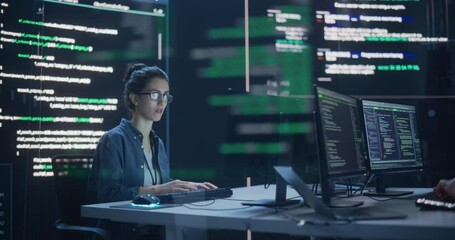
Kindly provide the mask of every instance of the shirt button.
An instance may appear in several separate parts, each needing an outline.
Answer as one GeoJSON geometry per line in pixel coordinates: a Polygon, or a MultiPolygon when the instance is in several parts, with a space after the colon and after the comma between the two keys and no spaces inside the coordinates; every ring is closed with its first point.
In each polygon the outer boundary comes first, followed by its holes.
{"type": "Polygon", "coordinates": [[[144,148],[143,144],[141,147],[142,148],[144,148]]]}
{"type": "Polygon", "coordinates": [[[141,165],[141,168],[144,168],[144,165],[141,165]]]}

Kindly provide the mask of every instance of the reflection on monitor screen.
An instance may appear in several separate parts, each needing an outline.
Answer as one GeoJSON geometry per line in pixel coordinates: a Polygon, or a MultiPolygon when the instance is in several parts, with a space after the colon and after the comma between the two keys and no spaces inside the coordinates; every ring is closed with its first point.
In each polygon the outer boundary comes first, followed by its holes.
{"type": "Polygon", "coordinates": [[[332,192],[330,185],[330,180],[338,177],[344,177],[360,175],[366,173],[366,146],[363,132],[361,116],[357,99],[328,90],[319,87],[315,87],[317,108],[316,109],[316,119],[318,146],[322,195],[323,201],[328,205],[334,207],[349,207],[361,205],[363,202],[343,201],[331,201],[330,197],[332,192]]]}
{"type": "MultiPolygon", "coordinates": [[[[376,174],[381,173],[395,172],[422,169],[423,163],[417,124],[416,117],[416,110],[415,106],[391,103],[362,100],[365,129],[369,156],[369,171],[376,174]]],[[[371,192],[366,193],[366,195],[381,196],[398,196],[412,193],[413,192],[393,191],[387,191],[381,176],[379,175],[376,181],[376,190],[371,192]]]]}

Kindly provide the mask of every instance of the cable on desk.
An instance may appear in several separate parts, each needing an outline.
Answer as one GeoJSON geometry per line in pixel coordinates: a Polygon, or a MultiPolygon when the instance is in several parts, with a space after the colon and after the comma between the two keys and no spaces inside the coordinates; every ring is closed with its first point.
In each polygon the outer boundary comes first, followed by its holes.
{"type": "Polygon", "coordinates": [[[373,200],[381,202],[390,201],[388,200],[399,199],[397,198],[388,198],[382,199],[376,198],[372,196],[366,196],[373,200]]]}
{"type": "Polygon", "coordinates": [[[306,202],[302,202],[297,205],[293,205],[288,207],[283,206],[279,207],[274,207],[277,212],[280,210],[285,210],[287,211],[300,208],[305,207],[309,207],[306,202]]]}
{"type": "Polygon", "coordinates": [[[188,203],[190,205],[198,207],[209,206],[215,203],[215,200],[212,200],[208,203],[202,204],[188,203]]]}
{"type": "Polygon", "coordinates": [[[289,200],[299,198],[301,198],[301,196],[299,195],[297,196],[296,196],[286,199],[289,200]]]}
{"type": "Polygon", "coordinates": [[[349,178],[343,178],[344,184],[346,185],[347,195],[349,197],[351,197],[353,193],[353,189],[352,184],[349,178]]]}
{"type": "MultiPolygon", "coordinates": [[[[244,202],[255,201],[257,200],[247,199],[243,199],[227,198],[221,198],[216,200],[234,201],[239,201],[244,202]]],[[[286,199],[289,200],[298,198],[302,197],[299,195],[297,196],[296,196],[286,199]]]]}
{"type": "MultiPolygon", "coordinates": [[[[370,182],[376,179],[373,173],[372,175],[368,175],[368,176],[362,184],[361,186],[354,190],[354,185],[351,181],[350,179],[344,179],[345,184],[346,184],[348,189],[348,193],[347,196],[341,196],[338,198],[346,198],[353,197],[357,196],[362,195],[365,188],[370,182]]],[[[361,179],[360,177],[359,182],[361,179]]]]}
{"type": "Polygon", "coordinates": [[[313,185],[312,183],[312,190],[316,196],[317,194],[318,183],[314,183],[313,185]]]}
{"type": "Polygon", "coordinates": [[[242,199],[228,198],[219,198],[221,199],[216,199],[219,200],[234,201],[241,201],[243,202],[254,201],[256,200],[246,199],[242,199]]]}
{"type": "Polygon", "coordinates": [[[258,175],[264,177],[264,189],[268,189],[272,183],[274,178],[272,178],[276,175],[273,175],[265,173],[257,172],[258,175]]]}
{"type": "Polygon", "coordinates": [[[360,191],[360,193],[358,194],[362,195],[365,188],[370,182],[376,179],[374,174],[371,174],[370,176],[369,174],[363,185],[359,188],[353,192],[353,195],[355,195],[359,189],[360,191]]]}
{"type": "Polygon", "coordinates": [[[195,210],[199,210],[216,211],[223,211],[236,210],[250,208],[253,206],[248,206],[236,208],[232,208],[216,209],[208,208],[192,207],[186,205],[188,204],[183,204],[182,206],[188,209],[195,210]]]}

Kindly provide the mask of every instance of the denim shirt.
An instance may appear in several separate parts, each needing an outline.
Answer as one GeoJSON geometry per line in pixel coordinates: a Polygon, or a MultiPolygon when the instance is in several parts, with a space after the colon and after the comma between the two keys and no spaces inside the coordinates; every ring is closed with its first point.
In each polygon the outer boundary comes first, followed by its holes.
{"type": "MultiPolygon", "coordinates": [[[[88,181],[88,199],[89,203],[96,203],[117,201],[130,200],[134,198],[138,193],[144,182],[144,164],[145,158],[143,150],[143,136],[128,120],[122,119],[119,125],[106,133],[99,140],[96,150],[93,163],[88,181]]],[[[161,176],[161,182],[165,183],[170,181],[169,172],[169,161],[162,141],[152,130],[149,137],[154,144],[155,152],[158,156],[158,162],[153,164],[158,164],[158,168],[161,176]]]]}

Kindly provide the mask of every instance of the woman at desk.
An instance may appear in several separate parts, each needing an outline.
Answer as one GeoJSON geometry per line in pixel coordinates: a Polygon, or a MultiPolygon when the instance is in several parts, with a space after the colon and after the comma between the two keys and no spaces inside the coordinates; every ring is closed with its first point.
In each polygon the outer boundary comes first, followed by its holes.
{"type": "MultiPolygon", "coordinates": [[[[119,125],[106,133],[101,137],[97,146],[91,171],[88,182],[88,199],[90,203],[96,203],[131,200],[139,193],[147,193],[152,195],[195,190],[200,189],[213,189],[217,187],[210,183],[199,183],[176,180],[172,180],[169,175],[169,161],[162,141],[152,129],[153,123],[160,120],[168,103],[173,99],[169,92],[169,81],[166,73],[156,66],[151,67],[143,64],[135,64],[128,67],[124,80],[125,85],[124,92],[124,100],[132,115],[131,120],[122,119],[119,125]]],[[[131,233],[125,235],[123,228],[121,235],[131,237],[131,233]]]]}

